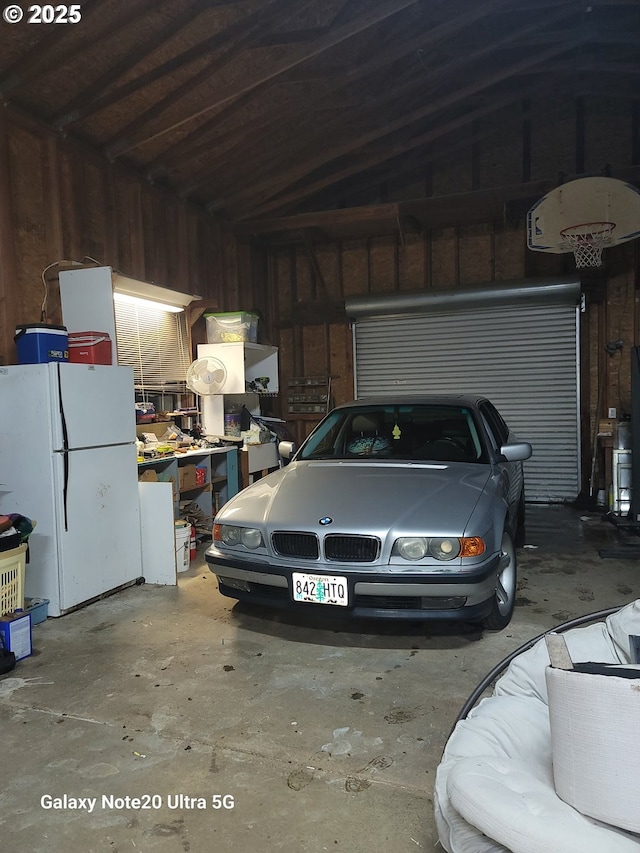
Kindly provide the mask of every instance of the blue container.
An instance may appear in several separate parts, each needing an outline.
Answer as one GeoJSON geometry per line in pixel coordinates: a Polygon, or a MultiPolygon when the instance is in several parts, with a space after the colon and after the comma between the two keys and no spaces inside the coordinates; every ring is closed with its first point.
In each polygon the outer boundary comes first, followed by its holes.
{"type": "Polygon", "coordinates": [[[30,364],[52,362],[68,362],[69,358],[68,343],[68,335],[66,327],[40,323],[35,324],[20,324],[16,326],[16,332],[14,339],[17,350],[19,364],[30,364]]]}
{"type": "Polygon", "coordinates": [[[24,612],[31,614],[31,622],[32,626],[45,621],[48,617],[48,609],[49,599],[41,598],[25,598],[24,612]]]}

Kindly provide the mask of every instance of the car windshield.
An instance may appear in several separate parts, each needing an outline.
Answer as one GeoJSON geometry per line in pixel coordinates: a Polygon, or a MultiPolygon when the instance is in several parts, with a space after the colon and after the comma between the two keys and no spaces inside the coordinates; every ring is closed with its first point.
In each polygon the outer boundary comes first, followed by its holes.
{"type": "Polygon", "coordinates": [[[314,430],[301,448],[298,459],[310,460],[325,459],[366,459],[449,462],[485,462],[487,457],[471,409],[465,406],[424,404],[390,405],[354,407],[334,410],[314,430]]]}

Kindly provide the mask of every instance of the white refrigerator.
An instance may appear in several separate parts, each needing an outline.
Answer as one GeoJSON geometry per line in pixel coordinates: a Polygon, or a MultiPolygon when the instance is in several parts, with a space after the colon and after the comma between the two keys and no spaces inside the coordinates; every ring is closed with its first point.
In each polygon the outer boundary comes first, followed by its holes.
{"type": "Polygon", "coordinates": [[[57,616],[138,579],[141,574],[141,540],[138,489],[133,374],[130,367],[58,363],[0,366],[0,514],[19,513],[37,522],[29,541],[29,561],[26,568],[25,595],[49,599],[48,615],[57,616]]]}

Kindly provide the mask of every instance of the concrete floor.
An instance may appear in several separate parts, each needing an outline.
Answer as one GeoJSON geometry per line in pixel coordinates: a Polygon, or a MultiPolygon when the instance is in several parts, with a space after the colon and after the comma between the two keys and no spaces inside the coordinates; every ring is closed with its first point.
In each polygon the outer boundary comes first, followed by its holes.
{"type": "Polygon", "coordinates": [[[72,614],[40,624],[33,631],[34,654],[0,680],[1,749],[0,838],[11,851],[207,852],[338,851],[368,853],[431,850],[437,843],[432,811],[432,788],[439,757],[457,713],[477,683],[503,657],[534,636],[570,618],[629,602],[639,596],[638,559],[625,558],[640,540],[597,516],[557,506],[528,508],[527,547],[519,552],[519,593],[513,622],[503,633],[487,634],[465,625],[327,621],[258,610],[219,596],[215,579],[201,559],[180,577],[178,587],[135,586],[72,614]],[[620,544],[624,558],[600,558],[598,549],[620,544]],[[49,808],[43,797],[60,798],[76,798],[49,808]],[[95,798],[92,812],[82,798],[95,798]]]}

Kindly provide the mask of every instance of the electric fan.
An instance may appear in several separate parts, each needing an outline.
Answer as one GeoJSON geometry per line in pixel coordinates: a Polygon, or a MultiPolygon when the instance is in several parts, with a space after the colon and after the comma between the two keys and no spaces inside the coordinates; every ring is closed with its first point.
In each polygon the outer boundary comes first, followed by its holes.
{"type": "Polygon", "coordinates": [[[202,396],[217,394],[221,392],[225,384],[227,377],[227,372],[225,366],[219,359],[212,357],[204,357],[196,360],[188,367],[186,378],[186,383],[189,389],[195,393],[202,396]]]}

